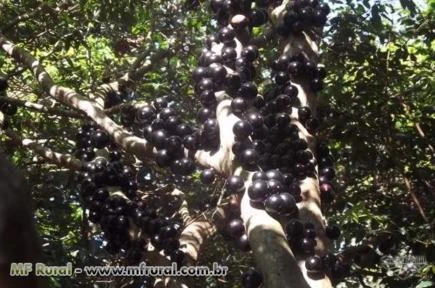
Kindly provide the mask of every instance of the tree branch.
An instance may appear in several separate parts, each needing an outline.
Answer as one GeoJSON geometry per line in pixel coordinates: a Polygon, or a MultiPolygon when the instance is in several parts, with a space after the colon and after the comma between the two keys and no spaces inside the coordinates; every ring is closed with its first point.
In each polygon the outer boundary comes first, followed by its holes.
{"type": "Polygon", "coordinates": [[[9,129],[4,132],[13,142],[22,147],[29,148],[42,157],[52,163],[58,165],[56,166],[71,168],[69,169],[77,170],[81,169],[82,165],[81,161],[69,154],[64,154],[52,151],[51,149],[42,146],[36,142],[32,140],[28,139],[22,139],[22,137],[13,131],[9,129]]]}
{"type": "MultiPolygon", "coordinates": [[[[98,104],[79,94],[69,88],[57,85],[50,76],[40,64],[32,55],[22,48],[16,46],[0,34],[0,47],[19,63],[30,69],[44,90],[47,93],[56,100],[72,108],[83,112],[111,135],[117,144],[140,159],[152,158],[152,145],[142,138],[135,136],[111,119],[98,104]]],[[[234,137],[229,129],[222,129],[221,141],[224,145],[217,153],[213,154],[209,152],[198,151],[195,156],[197,162],[201,165],[214,168],[217,172],[229,175],[232,170],[233,155],[231,153],[231,149],[234,137]]],[[[239,119],[230,112],[230,100],[220,102],[217,110],[221,127],[230,127],[239,119]]],[[[139,71],[134,74],[127,76],[132,79],[136,79],[137,75],[143,73],[139,71]]],[[[160,51],[159,55],[166,55],[167,51],[160,51]]],[[[150,66],[143,66],[144,70],[150,66]]]]}
{"type": "Polygon", "coordinates": [[[41,3],[40,5],[33,10],[21,15],[20,15],[17,17],[11,22],[5,25],[1,28],[2,33],[4,33],[11,29],[18,24],[31,18],[41,11],[44,7],[48,7],[47,6],[45,3],[41,3]]]}
{"type": "Polygon", "coordinates": [[[17,106],[24,107],[34,111],[46,114],[55,115],[73,118],[85,118],[85,115],[81,113],[74,111],[70,111],[62,109],[50,107],[41,104],[23,100],[7,97],[0,97],[0,104],[2,103],[6,103],[13,104],[17,106]]]}
{"type": "MultiPolygon", "coordinates": [[[[246,191],[241,204],[241,216],[244,221],[255,261],[262,272],[264,284],[269,288],[294,287],[333,287],[327,276],[316,280],[308,277],[304,259],[297,260],[294,254],[288,244],[281,224],[262,209],[256,209],[251,205],[246,191]]],[[[317,242],[316,253],[323,254],[328,244],[324,231],[325,223],[320,208],[320,193],[318,180],[313,178],[306,178],[301,185],[303,202],[299,203],[299,217],[304,222],[310,222],[316,225],[317,242]]],[[[284,45],[283,53],[292,56],[301,53],[312,60],[316,61],[318,53],[317,38],[304,32],[303,36],[290,36],[284,45]]],[[[298,83],[291,83],[298,88],[298,96],[301,106],[309,106],[315,116],[316,104],[315,94],[305,85],[298,83]]],[[[299,121],[296,111],[291,114],[292,121],[300,130],[300,137],[306,140],[310,150],[315,156],[315,138],[309,133],[299,121]]],[[[280,23],[285,12],[285,8],[289,1],[283,1],[283,3],[272,11],[272,22],[280,23]]]]}
{"type": "Polygon", "coordinates": [[[417,207],[419,211],[420,214],[425,221],[426,223],[430,223],[430,221],[425,212],[417,196],[413,190],[412,189],[411,183],[409,178],[404,175],[404,179],[405,185],[409,194],[410,194],[413,201],[417,207]]]}
{"type": "Polygon", "coordinates": [[[133,64],[132,69],[117,80],[110,83],[103,84],[98,87],[96,92],[90,95],[90,98],[95,101],[101,106],[105,105],[104,104],[104,100],[108,92],[119,91],[121,87],[130,85],[135,82],[141,80],[145,74],[153,69],[155,65],[160,64],[161,60],[173,54],[169,49],[163,49],[158,51],[154,55],[149,56],[151,50],[147,50],[139,56],[133,64]],[[141,67],[140,64],[144,59],[147,59],[141,67]]]}
{"type": "Polygon", "coordinates": [[[5,38],[1,33],[0,36],[0,42],[1,48],[19,63],[30,69],[45,92],[58,101],[72,108],[83,112],[109,133],[114,138],[115,142],[129,152],[135,155],[140,159],[151,155],[151,147],[144,139],[134,136],[107,116],[99,105],[69,88],[56,85],[50,76],[35,58],[25,50],[16,46],[5,38]]]}

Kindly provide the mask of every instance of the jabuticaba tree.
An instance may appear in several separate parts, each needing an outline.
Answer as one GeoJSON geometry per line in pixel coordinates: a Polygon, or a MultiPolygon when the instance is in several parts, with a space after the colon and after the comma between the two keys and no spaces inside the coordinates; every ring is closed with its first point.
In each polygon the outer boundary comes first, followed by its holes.
{"type": "MultiPolygon", "coordinates": [[[[119,257],[121,264],[132,265],[144,261],[149,265],[169,265],[172,261],[182,265],[195,265],[203,254],[207,240],[219,233],[243,252],[251,255],[255,267],[247,269],[240,279],[241,287],[331,287],[349,275],[354,261],[361,266],[375,263],[373,246],[367,245],[336,254],[331,244],[342,236],[340,228],[327,220],[323,213],[335,199],[334,179],[335,170],[327,139],[317,135],[323,124],[317,110],[319,92],[323,89],[327,68],[320,63],[319,48],[323,30],[331,10],[326,2],[315,0],[278,1],[270,0],[212,0],[206,3],[199,2],[146,4],[148,8],[167,17],[159,27],[164,36],[164,45],[154,45],[148,33],[139,42],[115,30],[115,55],[122,56],[134,48],[136,56],[125,75],[115,74],[110,66],[105,72],[113,74],[96,85],[91,66],[83,77],[89,77],[92,87],[83,87],[83,83],[58,82],[58,72],[66,67],[45,67],[36,52],[14,43],[20,39],[13,31],[12,20],[0,34],[0,47],[14,64],[14,70],[0,79],[0,102],[2,133],[8,140],[7,151],[12,152],[16,149],[33,153],[39,158],[72,172],[84,218],[93,228],[103,232],[106,252],[119,257]],[[35,139],[22,126],[38,129],[22,119],[23,111],[40,114],[70,126],[58,140],[66,143],[51,145],[51,140],[35,139]],[[198,9],[208,8],[211,22],[201,47],[192,47],[197,39],[192,39],[181,30],[182,17],[198,9]],[[174,77],[182,63],[173,68],[171,58],[195,57],[196,67],[189,71],[189,80],[174,77]],[[208,204],[192,209],[195,201],[188,191],[195,183],[201,185],[198,194],[210,193],[208,204]],[[38,102],[22,100],[17,89],[36,91],[47,98],[38,102]],[[142,81],[150,81],[154,89],[146,100],[140,99],[137,91],[142,81]],[[18,80],[28,70],[33,76],[32,89],[26,89],[18,80]],[[171,82],[173,93],[160,92],[158,84],[151,81],[171,82]]],[[[135,284],[139,287],[198,287],[193,278],[156,279],[148,277],[135,284]]],[[[45,4],[15,21],[24,21],[43,13],[57,13],[55,9],[45,4]]],[[[396,242],[390,234],[382,235],[378,249],[386,254],[396,242]]],[[[114,22],[123,21],[128,14],[141,9],[131,4],[114,22]]],[[[101,10],[105,22],[119,8],[109,6],[101,10]]],[[[58,11],[73,13],[77,7],[66,1],[58,11]]],[[[115,279],[112,287],[120,287],[126,279],[115,279]]],[[[52,127],[42,127],[52,132],[60,126],[54,122],[52,127]]],[[[107,33],[104,27],[100,27],[96,33],[107,33]]],[[[86,54],[87,62],[93,57],[89,50],[86,54]]],[[[65,65],[74,66],[65,59],[65,65]]]]}

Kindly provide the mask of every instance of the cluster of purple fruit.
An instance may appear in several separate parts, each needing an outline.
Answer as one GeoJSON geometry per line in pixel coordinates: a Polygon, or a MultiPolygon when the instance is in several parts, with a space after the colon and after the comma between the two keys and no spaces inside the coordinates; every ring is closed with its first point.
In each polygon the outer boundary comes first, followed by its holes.
{"type": "Polygon", "coordinates": [[[111,162],[107,162],[103,157],[87,163],[79,175],[80,187],[80,193],[85,205],[89,210],[89,220],[95,223],[99,223],[108,241],[106,248],[110,253],[116,254],[122,249],[128,249],[134,245],[129,234],[133,223],[141,229],[141,237],[134,242],[144,243],[141,250],[145,249],[147,238],[158,250],[162,250],[174,261],[181,263],[183,255],[179,249],[179,234],[181,225],[158,215],[139,198],[137,192],[138,186],[146,187],[152,184],[151,171],[146,167],[142,167],[136,172],[133,166],[122,165],[118,159],[111,158],[111,162]],[[122,191],[122,194],[117,191],[122,191]]]}
{"type": "Polygon", "coordinates": [[[301,33],[302,31],[306,31],[310,30],[315,27],[322,27],[326,24],[327,20],[327,16],[330,12],[330,9],[327,3],[322,3],[318,0],[297,0],[292,2],[283,19],[282,25],[278,27],[277,31],[281,36],[287,37],[290,33],[297,34],[301,33]]]}
{"type": "MultiPolygon", "coordinates": [[[[291,247],[295,251],[302,251],[307,257],[305,264],[307,271],[311,274],[322,274],[327,273],[330,278],[335,281],[341,279],[347,275],[349,271],[349,266],[339,259],[337,256],[332,253],[328,253],[322,256],[314,255],[315,250],[317,233],[314,225],[310,223],[303,223],[295,219],[291,219],[285,226],[285,230],[286,236],[291,247]]],[[[325,232],[326,236],[332,240],[338,239],[341,233],[340,229],[334,225],[326,226],[325,232]]]]}
{"type": "Polygon", "coordinates": [[[75,156],[83,161],[90,161],[94,159],[96,155],[96,150],[105,148],[109,144],[111,139],[107,133],[103,130],[89,122],[90,123],[86,123],[79,128],[76,134],[75,143],[75,156]]]}
{"type": "MultiPolygon", "coordinates": [[[[149,240],[158,250],[162,250],[175,262],[182,263],[184,255],[179,248],[179,236],[181,225],[158,215],[152,208],[147,206],[139,197],[138,192],[139,187],[149,188],[154,184],[153,171],[145,165],[136,170],[134,166],[122,164],[122,155],[108,136],[100,129],[92,123],[87,123],[79,129],[77,136],[77,145],[79,149],[89,148],[89,154],[82,158],[85,162],[78,177],[80,185],[80,194],[83,200],[85,207],[89,209],[89,220],[94,223],[99,223],[108,241],[106,248],[108,252],[113,254],[117,253],[122,249],[140,251],[140,257],[149,240]],[[129,232],[133,224],[141,229],[140,237],[134,240],[131,239],[129,232]],[[108,160],[103,157],[95,157],[95,150],[109,148],[108,160]]],[[[136,257],[138,261],[142,258],[136,257]]]]}
{"type": "Polygon", "coordinates": [[[258,0],[254,1],[248,0],[211,0],[211,8],[214,13],[217,20],[218,24],[223,25],[227,25],[232,15],[242,14],[246,16],[246,20],[244,22],[244,26],[247,26],[251,28],[260,26],[264,24],[268,21],[268,15],[267,10],[268,6],[273,5],[278,3],[280,1],[272,0],[258,0]],[[253,8],[253,2],[256,2],[253,8]]]}

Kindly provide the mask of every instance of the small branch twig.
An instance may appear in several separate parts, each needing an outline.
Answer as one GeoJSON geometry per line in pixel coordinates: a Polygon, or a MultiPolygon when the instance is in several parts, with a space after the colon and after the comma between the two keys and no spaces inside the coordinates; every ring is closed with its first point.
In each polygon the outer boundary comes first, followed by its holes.
{"type": "Polygon", "coordinates": [[[101,106],[103,106],[104,100],[107,93],[115,91],[119,91],[121,86],[127,86],[143,78],[144,75],[152,69],[155,65],[159,64],[161,60],[172,55],[169,48],[157,51],[157,52],[151,56],[149,56],[149,49],[140,55],[133,64],[134,69],[132,68],[131,70],[115,81],[108,83],[103,84],[96,88],[96,92],[90,95],[90,99],[94,100],[101,106]],[[149,57],[141,67],[140,65],[141,61],[149,57]]]}
{"type": "Polygon", "coordinates": [[[81,161],[69,154],[64,154],[52,151],[51,149],[42,146],[35,141],[28,139],[22,139],[22,137],[12,130],[9,129],[4,132],[13,142],[20,146],[24,147],[29,148],[39,155],[51,162],[61,167],[66,167],[75,170],[81,169],[82,165],[81,161]]]}
{"type": "Polygon", "coordinates": [[[404,176],[405,185],[409,194],[410,194],[413,201],[417,207],[422,218],[428,223],[430,223],[430,221],[425,212],[417,196],[412,189],[411,183],[408,177],[404,176]]]}
{"type": "Polygon", "coordinates": [[[0,104],[5,103],[13,104],[18,106],[27,108],[34,111],[46,114],[62,116],[73,118],[85,118],[86,116],[82,113],[81,113],[74,111],[70,111],[62,109],[50,107],[45,106],[45,105],[28,101],[13,98],[7,97],[0,97],[0,104]]]}

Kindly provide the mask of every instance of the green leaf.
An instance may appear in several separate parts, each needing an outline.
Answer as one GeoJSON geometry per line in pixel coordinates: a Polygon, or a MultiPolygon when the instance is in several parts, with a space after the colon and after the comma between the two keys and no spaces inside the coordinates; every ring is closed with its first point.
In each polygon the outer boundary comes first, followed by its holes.
{"type": "Polygon", "coordinates": [[[423,281],[419,283],[416,287],[417,288],[424,288],[433,287],[435,284],[434,282],[427,280],[429,281],[423,281]]]}

